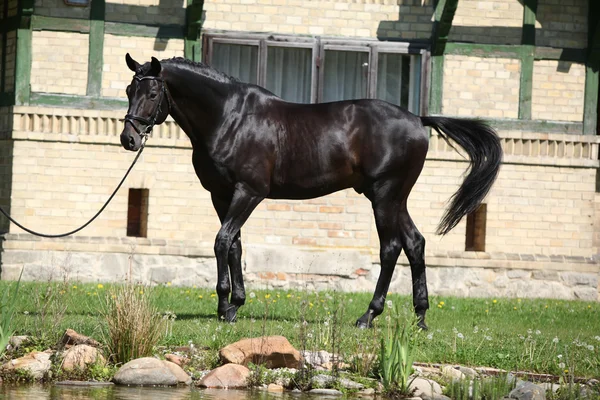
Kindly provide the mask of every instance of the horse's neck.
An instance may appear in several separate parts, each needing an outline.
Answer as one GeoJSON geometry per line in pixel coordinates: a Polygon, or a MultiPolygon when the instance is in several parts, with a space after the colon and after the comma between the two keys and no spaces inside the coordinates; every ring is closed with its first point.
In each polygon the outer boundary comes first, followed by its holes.
{"type": "Polygon", "coordinates": [[[224,108],[228,95],[227,83],[217,81],[206,74],[200,72],[184,70],[170,72],[167,82],[173,103],[172,116],[193,142],[205,141],[219,123],[224,113],[224,108]]]}

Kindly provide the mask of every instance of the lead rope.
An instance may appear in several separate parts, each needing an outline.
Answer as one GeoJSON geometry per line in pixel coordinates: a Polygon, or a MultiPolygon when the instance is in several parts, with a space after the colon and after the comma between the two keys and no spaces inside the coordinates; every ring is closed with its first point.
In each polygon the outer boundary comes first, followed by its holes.
{"type": "Polygon", "coordinates": [[[46,234],[37,232],[27,228],[22,225],[16,221],[0,206],[0,212],[10,220],[10,221],[23,230],[31,234],[42,237],[49,238],[56,238],[65,237],[76,233],[80,231],[86,227],[98,217],[105,209],[116,194],[124,182],[138,160],[141,155],[146,143],[148,136],[145,135],[141,146],[136,156],[131,165],[118,185],[111,195],[99,211],[86,223],[80,227],[76,229],[66,233],[60,234],[46,234]]]}

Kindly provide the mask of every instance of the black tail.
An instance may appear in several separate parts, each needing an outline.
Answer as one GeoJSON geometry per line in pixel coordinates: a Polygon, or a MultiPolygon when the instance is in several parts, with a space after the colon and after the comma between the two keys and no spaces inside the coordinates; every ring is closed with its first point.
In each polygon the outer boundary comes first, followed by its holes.
{"type": "Polygon", "coordinates": [[[476,210],[491,188],[499,172],[503,154],[499,137],[495,131],[483,121],[470,119],[460,119],[440,117],[420,117],[424,126],[429,126],[436,130],[446,142],[450,138],[466,151],[470,159],[469,172],[459,189],[452,197],[451,205],[444,215],[437,230],[438,234],[445,235],[457,225],[464,216],[476,210]]]}

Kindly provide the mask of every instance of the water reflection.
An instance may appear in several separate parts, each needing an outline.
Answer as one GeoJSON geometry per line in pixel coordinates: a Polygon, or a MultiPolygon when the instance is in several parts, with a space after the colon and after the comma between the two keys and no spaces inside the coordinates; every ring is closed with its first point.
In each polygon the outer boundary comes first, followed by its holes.
{"type": "Polygon", "coordinates": [[[224,390],[208,389],[200,389],[184,387],[172,388],[138,387],[113,386],[105,387],[93,387],[25,385],[12,386],[0,384],[0,399],[39,400],[49,399],[76,400],[92,399],[97,400],[304,400],[316,398],[305,394],[285,393],[269,393],[262,391],[224,390]]]}

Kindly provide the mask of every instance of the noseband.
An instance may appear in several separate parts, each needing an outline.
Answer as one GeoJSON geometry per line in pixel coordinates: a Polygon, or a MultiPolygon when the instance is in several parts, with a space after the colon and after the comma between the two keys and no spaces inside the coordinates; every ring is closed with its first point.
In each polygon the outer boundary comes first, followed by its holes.
{"type": "Polygon", "coordinates": [[[161,111],[161,105],[163,100],[163,96],[167,98],[168,112],[170,112],[170,104],[169,97],[167,93],[166,85],[163,79],[159,77],[154,77],[148,76],[142,77],[134,76],[134,79],[138,81],[149,80],[155,80],[161,82],[162,86],[159,96],[157,106],[149,119],[134,115],[130,114],[126,114],[125,118],[120,121],[130,122],[133,127],[138,134],[143,138],[150,135],[157,118],[161,111]],[[140,130],[134,122],[134,121],[138,121],[145,125],[145,129],[140,130]]]}

